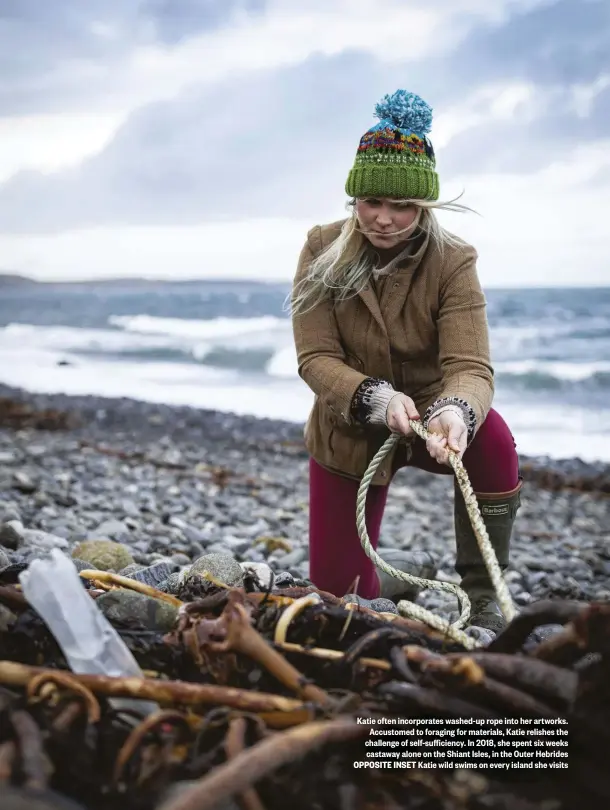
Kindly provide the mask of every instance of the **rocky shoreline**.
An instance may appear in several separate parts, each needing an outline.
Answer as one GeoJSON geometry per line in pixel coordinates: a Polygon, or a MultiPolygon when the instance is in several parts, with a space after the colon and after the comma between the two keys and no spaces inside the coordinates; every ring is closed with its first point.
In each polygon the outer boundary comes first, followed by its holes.
{"type": "MultiPolygon", "coordinates": [[[[26,563],[55,547],[92,564],[91,541],[119,543],[125,555],[114,564],[97,560],[97,565],[135,576],[170,592],[203,555],[232,556],[242,572],[252,563],[265,564],[286,583],[308,578],[308,491],[307,462],[300,425],[126,400],[27,394],[0,385],[0,567],[26,563]]],[[[511,565],[505,577],[517,607],[545,598],[610,601],[610,464],[587,464],[578,460],[522,459],[525,479],[522,508],[517,519],[511,565]]],[[[390,490],[380,543],[429,551],[438,563],[439,578],[456,582],[450,478],[405,469],[398,474],[390,490]]],[[[456,601],[452,596],[424,590],[417,602],[443,616],[456,618],[456,601]]],[[[270,571],[259,564],[256,572],[264,578],[270,571]]]]}

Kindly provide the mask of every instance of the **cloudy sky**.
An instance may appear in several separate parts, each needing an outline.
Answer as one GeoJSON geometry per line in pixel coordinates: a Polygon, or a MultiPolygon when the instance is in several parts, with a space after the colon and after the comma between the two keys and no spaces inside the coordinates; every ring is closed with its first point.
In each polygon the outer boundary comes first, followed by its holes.
{"type": "Polygon", "coordinates": [[[156,278],[251,277],[290,280],[308,228],[345,216],[344,183],[361,135],[373,122],[375,102],[400,87],[421,94],[434,109],[433,137],[444,199],[458,195],[480,215],[443,214],[443,223],[478,246],[481,278],[486,286],[609,284],[610,273],[610,0],[336,0],[0,0],[0,269],[46,280],[143,275],[156,278]]]}

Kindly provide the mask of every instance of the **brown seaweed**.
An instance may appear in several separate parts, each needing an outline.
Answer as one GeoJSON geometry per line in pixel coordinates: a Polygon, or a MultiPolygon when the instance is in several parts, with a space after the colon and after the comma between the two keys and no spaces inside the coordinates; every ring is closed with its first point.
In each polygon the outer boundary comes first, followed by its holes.
{"type": "Polygon", "coordinates": [[[213,586],[204,596],[182,606],[175,629],[167,635],[116,627],[146,674],[142,679],[72,674],[48,630],[30,607],[14,599],[10,584],[1,594],[15,616],[0,637],[0,806],[20,810],[24,797],[35,796],[41,810],[61,810],[61,801],[73,802],[82,810],[185,810],[219,807],[230,800],[246,810],[285,808],[408,810],[565,810],[606,807],[610,799],[610,778],[606,761],[610,743],[610,608],[606,605],[555,602],[528,609],[494,643],[471,652],[413,620],[394,620],[305,589],[269,593],[213,586]],[[369,729],[358,718],[565,718],[569,724],[569,769],[493,773],[483,770],[355,769],[354,761],[363,759],[362,741],[369,729]],[[525,636],[550,618],[565,625],[562,634],[524,650],[525,636]],[[154,714],[116,708],[113,698],[154,700],[160,708],[154,714]]]}

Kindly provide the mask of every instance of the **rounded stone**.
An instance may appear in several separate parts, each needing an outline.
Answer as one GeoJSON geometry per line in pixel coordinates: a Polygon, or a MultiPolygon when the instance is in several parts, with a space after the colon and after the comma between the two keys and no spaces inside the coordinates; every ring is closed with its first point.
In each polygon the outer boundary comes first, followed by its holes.
{"type": "Polygon", "coordinates": [[[210,553],[201,556],[192,564],[188,572],[188,576],[196,574],[204,578],[206,574],[230,587],[240,587],[243,583],[243,571],[241,566],[230,554],[210,553]]]}
{"type": "Polygon", "coordinates": [[[117,589],[107,592],[98,597],[95,603],[111,623],[117,622],[124,626],[137,629],[153,630],[166,633],[172,630],[178,615],[178,609],[169,603],[126,589],[117,589]]]}
{"type": "Polygon", "coordinates": [[[274,589],[282,589],[291,588],[295,586],[295,580],[293,575],[290,572],[282,571],[275,576],[274,585],[274,589]]]}
{"type": "Polygon", "coordinates": [[[487,628],[483,628],[475,625],[471,625],[464,630],[465,634],[480,644],[485,647],[493,641],[496,637],[496,633],[487,628]]]}
{"type": "Polygon", "coordinates": [[[134,563],[134,560],[128,548],[122,544],[109,540],[88,540],[78,544],[72,552],[72,557],[80,559],[92,563],[96,567],[101,570],[112,572],[117,572],[134,563]]]}
{"type": "Polygon", "coordinates": [[[92,570],[98,568],[93,563],[77,558],[72,557],[72,561],[78,573],[79,572],[85,570],[92,570]]]}
{"type": "Polygon", "coordinates": [[[22,546],[24,542],[23,534],[24,528],[21,522],[17,520],[11,520],[4,523],[0,528],[0,545],[12,550],[16,550],[22,546]]]}
{"type": "Polygon", "coordinates": [[[352,593],[344,596],[342,601],[346,604],[355,604],[377,612],[399,614],[396,605],[389,599],[379,597],[372,600],[367,599],[352,593]]]}
{"type": "Polygon", "coordinates": [[[144,569],[146,567],[137,563],[131,563],[122,569],[118,572],[121,576],[128,577],[132,577],[134,573],[144,569]]]}
{"type": "Polygon", "coordinates": [[[245,562],[240,564],[245,576],[252,580],[255,585],[264,591],[270,588],[273,583],[273,572],[268,564],[259,562],[245,562]]]}
{"type": "Polygon", "coordinates": [[[371,609],[372,609],[378,612],[390,613],[398,615],[398,611],[397,607],[394,602],[388,599],[379,597],[371,601],[371,609]]]}
{"type": "Polygon", "coordinates": [[[172,573],[165,581],[158,584],[157,586],[157,590],[173,595],[177,595],[180,589],[182,582],[182,578],[180,573],[172,573]]]}

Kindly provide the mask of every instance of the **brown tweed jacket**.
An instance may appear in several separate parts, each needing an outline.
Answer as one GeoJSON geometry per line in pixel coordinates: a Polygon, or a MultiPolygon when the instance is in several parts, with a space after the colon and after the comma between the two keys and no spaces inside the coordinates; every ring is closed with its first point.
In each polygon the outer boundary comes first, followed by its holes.
{"type": "MultiPolygon", "coordinates": [[[[305,444],[310,455],[324,467],[351,478],[360,479],[378,450],[390,434],[386,427],[356,424],[350,413],[353,398],[360,384],[368,377],[381,377],[412,398],[422,417],[428,406],[441,397],[456,396],[467,400],[475,411],[478,429],[485,419],[492,403],[494,387],[490,354],[485,300],[476,270],[477,250],[465,243],[458,247],[446,247],[442,256],[431,240],[425,239],[421,247],[394,272],[380,301],[370,283],[357,295],[343,301],[326,301],[309,312],[293,316],[293,329],[300,376],[315,394],[314,404],[305,427],[305,444]]],[[[343,221],[311,228],[300,256],[294,283],[305,277],[310,262],[339,235],[343,221]]],[[[395,449],[380,465],[371,483],[384,485],[389,482],[395,449]]]]}

